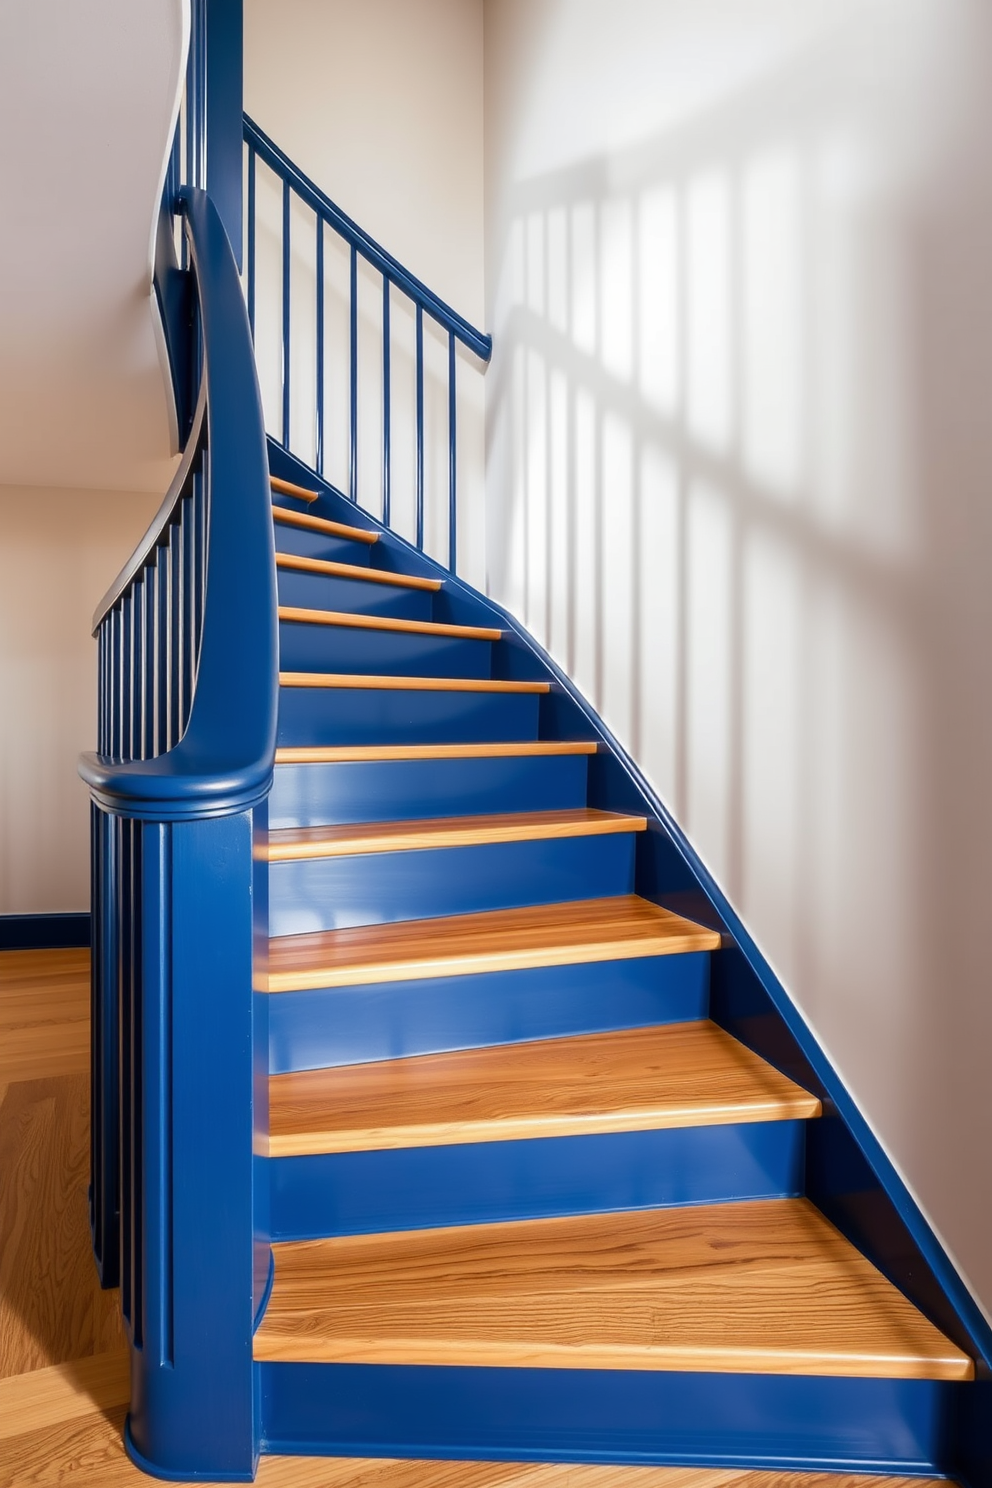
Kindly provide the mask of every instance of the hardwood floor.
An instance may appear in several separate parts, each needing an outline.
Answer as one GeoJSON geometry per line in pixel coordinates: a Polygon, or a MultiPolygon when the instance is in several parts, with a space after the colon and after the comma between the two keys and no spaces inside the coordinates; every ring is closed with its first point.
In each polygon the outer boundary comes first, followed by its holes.
{"type": "Polygon", "coordinates": [[[89,965],[86,951],[14,952],[0,954],[0,1378],[124,1347],[124,1339],[116,1294],[101,1291],[91,1256],[87,1206],[89,1111],[89,965]]]}
{"type": "MultiPolygon", "coordinates": [[[[78,951],[0,953],[0,1488],[140,1488],[151,1481],[126,1458],[121,1439],[130,1386],[115,1293],[100,1293],[90,1253],[85,1201],[88,1087],[88,953],[78,951]]],[[[634,1467],[263,1457],[256,1481],[263,1488],[936,1488],[937,1479],[634,1467]]]]}

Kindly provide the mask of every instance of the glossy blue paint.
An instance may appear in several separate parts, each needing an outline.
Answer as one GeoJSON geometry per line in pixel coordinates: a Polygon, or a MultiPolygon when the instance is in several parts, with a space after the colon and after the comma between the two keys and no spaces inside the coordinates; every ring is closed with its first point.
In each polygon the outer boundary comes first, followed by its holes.
{"type": "Polygon", "coordinates": [[[269,868],[270,933],[279,936],[364,924],[385,923],[630,893],[634,883],[634,833],[347,856],[276,863],[269,868]]]}
{"type": "Polygon", "coordinates": [[[276,766],[268,810],[272,827],[303,826],[383,820],[575,808],[586,805],[587,756],[498,757],[435,759],[276,766]]]}
{"type": "Polygon", "coordinates": [[[707,953],[688,954],[380,984],[269,995],[270,1067],[272,1072],[373,1061],[426,1053],[697,1019],[707,1014],[710,960],[707,953]]]}
{"type": "Polygon", "coordinates": [[[961,1392],[969,1387],[918,1381],[733,1374],[363,1365],[260,1364],[264,1449],[272,1452],[463,1459],[593,1461],[904,1473],[940,1472],[947,1455],[946,1430],[961,1392]]]}
{"type": "Polygon", "coordinates": [[[271,1159],[272,1235],[277,1240],[466,1224],[607,1211],[643,1209],[796,1195],[802,1192],[804,1122],[784,1121],[635,1132],[271,1159]]]}
{"type": "MultiPolygon", "coordinates": [[[[245,305],[231,249],[215,209],[204,194],[184,188],[183,196],[206,354],[201,404],[209,432],[209,552],[204,535],[195,543],[202,567],[203,612],[196,682],[188,724],[179,743],[150,759],[122,759],[92,754],[82,756],[79,769],[98,805],[137,818],[176,820],[241,809],[265,797],[270,786],[275,743],[277,646],[273,545],[263,424],[245,305]]],[[[173,510],[184,500],[184,486],[193,469],[189,465],[178,485],[175,481],[145,543],[108,593],[95,618],[96,630],[155,551],[173,510]]],[[[137,753],[133,733],[127,753],[137,753]]]]}
{"type": "Polygon", "coordinates": [[[242,129],[243,101],[243,0],[198,0],[205,5],[205,81],[204,122],[206,165],[205,187],[209,192],[231,245],[238,270],[242,267],[243,191],[242,129]]]}
{"type": "Polygon", "coordinates": [[[287,524],[277,522],[275,526],[275,537],[278,551],[321,559],[368,567],[370,560],[369,544],[293,527],[287,524]]]}
{"type": "Polygon", "coordinates": [[[342,626],[283,621],[280,625],[280,667],[285,670],[316,671],[439,677],[486,678],[490,672],[489,643],[427,635],[371,630],[342,626]]]}
{"type": "Polygon", "coordinates": [[[425,620],[433,618],[430,592],[356,578],[331,576],[278,568],[278,603],[284,605],[425,620]]]}
{"type": "Polygon", "coordinates": [[[278,735],[279,745],[358,744],[521,741],[537,738],[539,702],[537,695],[476,692],[361,688],[284,687],[280,689],[278,735]]]}

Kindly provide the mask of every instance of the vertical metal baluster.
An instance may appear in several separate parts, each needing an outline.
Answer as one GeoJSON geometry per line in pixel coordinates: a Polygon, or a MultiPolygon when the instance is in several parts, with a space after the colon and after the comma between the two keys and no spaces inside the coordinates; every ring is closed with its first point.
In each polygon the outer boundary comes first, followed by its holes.
{"type": "Polygon", "coordinates": [[[256,210],[256,152],[253,146],[248,145],[247,187],[247,308],[252,339],[254,342],[255,330],[256,259],[255,254],[256,210]]]}
{"type": "Polygon", "coordinates": [[[184,499],[182,520],[183,548],[181,569],[183,590],[182,619],[182,683],[179,737],[185,732],[189,716],[193,683],[193,654],[195,563],[195,529],[193,496],[189,495],[184,499]]]}
{"type": "Polygon", "coordinates": [[[155,563],[150,563],[145,569],[143,670],[144,674],[144,699],[143,740],[144,758],[155,756],[159,719],[159,691],[161,668],[161,635],[159,625],[159,611],[160,607],[159,588],[158,550],[155,549],[155,563]]]}
{"type": "Polygon", "coordinates": [[[391,409],[390,404],[391,391],[390,366],[390,281],[384,274],[383,280],[382,332],[383,340],[383,442],[382,467],[382,520],[385,526],[390,526],[391,491],[390,464],[391,409]]]}
{"type": "MultiPolygon", "coordinates": [[[[197,601],[196,657],[195,664],[197,671],[202,637],[207,583],[209,512],[211,499],[209,462],[205,458],[201,469],[199,488],[197,547],[198,562],[197,601]]],[[[194,691],[196,678],[194,673],[194,691]]]]}
{"type": "Polygon", "coordinates": [[[423,308],[418,302],[416,314],[416,544],[418,549],[423,549],[424,521],[424,437],[423,430],[424,408],[423,375],[423,308]]]}
{"type": "Polygon", "coordinates": [[[316,470],[319,475],[323,475],[324,465],[324,223],[321,215],[317,212],[316,217],[316,424],[315,434],[316,448],[316,470]]]}
{"type": "Polygon", "coordinates": [[[121,757],[126,760],[134,759],[132,730],[133,716],[133,653],[132,640],[133,584],[124,599],[122,620],[123,626],[123,644],[122,657],[123,663],[122,692],[121,743],[121,757]]]}
{"type": "Polygon", "coordinates": [[[181,558],[182,530],[181,517],[183,507],[181,502],[179,519],[170,529],[169,559],[170,565],[170,642],[172,663],[170,677],[169,702],[169,722],[166,749],[172,749],[178,741],[182,700],[183,646],[182,615],[183,594],[181,558]]]}
{"type": "Polygon", "coordinates": [[[456,570],[457,559],[456,500],[456,353],[454,332],[449,331],[448,362],[448,407],[449,439],[449,570],[453,575],[456,570]]]}
{"type": "Polygon", "coordinates": [[[358,411],[357,274],[357,250],[352,244],[350,264],[350,451],[349,474],[349,495],[352,502],[357,502],[357,457],[358,411]]]}
{"type": "Polygon", "coordinates": [[[122,647],[122,605],[119,600],[111,614],[112,634],[112,686],[111,690],[112,708],[112,716],[110,752],[113,757],[120,758],[122,753],[121,738],[123,652],[122,647]]]}
{"type": "MultiPolygon", "coordinates": [[[[98,753],[106,754],[105,739],[106,732],[105,723],[106,695],[106,645],[105,641],[106,621],[104,620],[100,626],[98,634],[98,711],[96,748],[98,753]]],[[[95,838],[91,835],[91,841],[95,842],[95,838]]]]}
{"type": "Polygon", "coordinates": [[[288,181],[283,182],[282,241],[282,360],[283,364],[282,433],[282,444],[288,451],[290,442],[290,266],[290,187],[288,181]]]}
{"type": "Polygon", "coordinates": [[[172,528],[170,523],[169,529],[170,541],[161,546],[158,553],[158,600],[160,635],[158,651],[160,668],[159,701],[159,719],[156,740],[156,754],[164,753],[169,747],[169,738],[174,655],[172,646],[171,581],[171,534],[172,528]]]}

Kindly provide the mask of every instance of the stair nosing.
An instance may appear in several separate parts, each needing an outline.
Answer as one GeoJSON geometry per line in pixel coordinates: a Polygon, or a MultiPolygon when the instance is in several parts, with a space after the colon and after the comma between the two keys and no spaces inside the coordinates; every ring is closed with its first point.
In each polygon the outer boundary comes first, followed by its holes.
{"type": "Polygon", "coordinates": [[[345,524],[273,505],[272,512],[274,522],[352,541],[361,542],[371,546],[379,540],[379,533],[345,524]]]}
{"type": "Polygon", "coordinates": [[[820,1100],[706,1018],[687,1023],[645,1026],[387,1060],[269,1076],[270,1127],[263,1154],[274,1158],[450,1146],[555,1137],[811,1119],[823,1114],[820,1100]],[[442,1114],[422,1119],[388,1120],[390,1099],[403,1110],[411,1076],[420,1080],[419,1098],[430,1087],[442,1114]],[[341,1121],[341,1106],[357,1100],[353,1084],[378,1080],[399,1082],[393,1093],[360,1093],[357,1105],[380,1119],[341,1121]],[[546,1077],[567,1085],[573,1099],[571,1108],[533,1110],[535,1087],[546,1088],[546,1077]],[[497,1095],[489,1098],[489,1113],[469,1116],[453,1114],[469,1085],[475,1100],[494,1079],[497,1095]],[[692,1094],[671,1094],[673,1061],[680,1061],[697,1083],[692,1094]],[[289,1091],[290,1099],[317,1112],[306,1125],[279,1112],[282,1093],[289,1091]],[[605,1050],[603,1084],[614,1089],[595,1100],[589,1056],[601,1059],[605,1050]],[[617,1073],[634,1050],[651,1067],[617,1073]],[[506,1096],[507,1068],[513,1067],[513,1090],[506,1096]],[[623,1095],[615,1089],[618,1082],[629,1085],[633,1092],[623,1095]],[[458,1065],[453,1095],[450,1068],[458,1065]],[[650,1099],[639,1087],[652,1084],[650,1099]],[[320,1117],[322,1109],[338,1122],[320,1117]],[[555,1068],[548,1076],[548,1057],[555,1068]]]}
{"type": "MultiPolygon", "coordinates": [[[[585,941],[563,928],[562,941],[482,951],[463,950],[445,955],[406,954],[393,960],[367,955],[347,963],[273,970],[271,957],[255,969],[254,990],[275,995],[287,992],[477,974],[492,971],[506,972],[539,967],[591,964],[720,949],[722,934],[632,895],[620,895],[616,899],[572,901],[560,907],[588,922],[593,909],[607,905],[620,915],[636,906],[658,911],[656,933],[640,935],[614,930],[585,941]]],[[[374,932],[380,946],[410,934],[411,924],[422,928],[416,933],[430,941],[443,927],[447,939],[465,927],[491,934],[496,926],[504,936],[516,915],[518,923],[526,921],[535,932],[540,927],[540,916],[556,906],[534,906],[521,910],[501,910],[440,918],[273,938],[269,947],[308,941],[315,951],[318,940],[330,949],[374,932]]]]}
{"type": "Polygon", "coordinates": [[[588,756],[598,753],[598,741],[542,741],[538,740],[486,743],[393,745],[283,746],[276,749],[275,765],[286,767],[307,764],[367,763],[408,761],[413,762],[438,759],[541,758],[588,756]]]}
{"type": "Polygon", "coordinates": [[[521,681],[497,679],[406,676],[394,674],[369,674],[302,672],[281,672],[279,674],[279,685],[283,687],[404,691],[447,691],[504,694],[545,694],[550,692],[551,683],[539,681],[521,681]]]}
{"type": "Polygon", "coordinates": [[[344,578],[424,591],[437,592],[442,588],[442,581],[363,566],[343,563],[331,560],[317,559],[276,551],[276,567],[327,576],[344,578]]]}
{"type": "Polygon", "coordinates": [[[503,631],[496,629],[429,621],[407,619],[400,617],[369,615],[354,612],[321,610],[279,605],[278,617],[281,622],[342,627],[496,642],[502,639],[503,631]]]}
{"type": "Polygon", "coordinates": [[[382,823],[356,823],[321,827],[272,829],[255,844],[255,860],[273,863],[507,843],[559,840],[640,832],[647,830],[647,817],[641,815],[607,812],[588,814],[588,808],[567,808],[557,812],[530,812],[390,820],[382,823]],[[371,826],[392,828],[377,838],[367,829],[371,826]],[[314,834],[302,840],[291,841],[289,834],[314,834]]]}
{"type": "Polygon", "coordinates": [[[305,488],[287,480],[270,474],[270,488],[281,494],[285,495],[311,503],[319,498],[321,492],[309,488],[305,488]]]}

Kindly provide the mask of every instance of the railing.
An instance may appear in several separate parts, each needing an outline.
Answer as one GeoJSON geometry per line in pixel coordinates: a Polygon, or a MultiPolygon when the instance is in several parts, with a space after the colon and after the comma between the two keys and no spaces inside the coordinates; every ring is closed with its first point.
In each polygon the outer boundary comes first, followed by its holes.
{"type": "Polygon", "coordinates": [[[156,277],[179,404],[184,379],[193,393],[191,430],[173,484],[144,539],[97,609],[93,629],[99,645],[98,750],[79,764],[93,802],[93,1080],[90,1208],[94,1247],[104,1286],[119,1285],[132,1347],[132,1402],[127,1438],[133,1456],[166,1474],[251,1472],[255,1446],[250,1341],[253,1316],[265,1283],[268,1252],[254,1215],[252,1152],[255,1097],[252,973],[253,916],[252,821],[271,784],[276,734],[277,658],[275,567],[264,425],[241,283],[230,243],[212,201],[200,190],[183,188],[178,199],[191,269],[185,275],[172,259],[171,203],[159,241],[156,277]],[[224,1410],[217,1413],[218,1379],[224,1379],[224,1410]]]}
{"type": "Polygon", "coordinates": [[[491,338],[475,329],[381,247],[304,175],[246,114],[243,133],[247,152],[247,298],[249,318],[254,336],[257,298],[257,161],[269,168],[282,184],[281,243],[281,443],[289,451],[293,400],[291,287],[293,247],[291,229],[294,196],[313,214],[315,239],[315,392],[313,413],[314,463],[318,475],[324,476],[326,448],[325,331],[325,289],[324,256],[325,229],[330,229],[348,246],[350,257],[348,312],[348,497],[358,502],[359,368],[358,258],[381,276],[381,410],[381,518],[388,527],[392,522],[392,411],[390,306],[393,292],[405,297],[415,309],[415,539],[418,549],[424,546],[425,477],[424,466],[424,316],[432,320],[447,337],[447,478],[448,568],[454,573],[457,560],[457,430],[456,347],[459,342],[485,364],[491,356],[491,338]]]}

